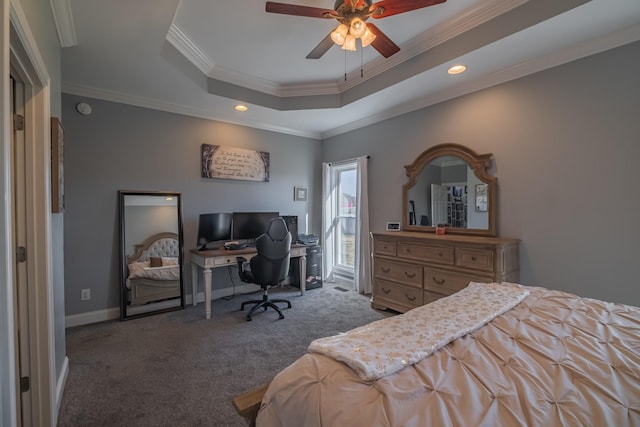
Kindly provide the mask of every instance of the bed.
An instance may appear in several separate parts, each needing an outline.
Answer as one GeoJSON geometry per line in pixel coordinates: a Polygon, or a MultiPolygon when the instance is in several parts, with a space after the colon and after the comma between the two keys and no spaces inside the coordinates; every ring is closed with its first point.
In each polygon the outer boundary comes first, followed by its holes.
{"type": "Polygon", "coordinates": [[[640,426],[640,308],[579,297],[565,292],[506,283],[492,284],[521,290],[525,295],[501,313],[478,318],[480,322],[456,331],[449,342],[435,328],[449,328],[453,318],[466,317],[466,304],[455,298],[472,287],[482,292],[481,284],[472,283],[464,290],[435,302],[348,332],[346,340],[332,348],[332,339],[341,342],[342,335],[314,341],[306,354],[278,374],[269,385],[236,398],[234,404],[241,415],[250,418],[257,412],[256,426],[261,427],[284,426],[590,426],[640,426]],[[425,354],[405,353],[406,342],[421,340],[423,330],[436,339],[429,343],[425,354]],[[367,353],[369,347],[374,347],[374,354],[365,355],[354,366],[350,354],[367,353]],[[384,358],[401,360],[401,367],[396,362],[387,364],[384,358]],[[387,321],[401,322],[405,326],[385,325],[387,321]],[[438,310],[427,308],[443,300],[438,310]],[[262,403],[251,408],[251,399],[262,403]],[[362,364],[372,369],[363,371],[362,364]],[[321,351],[328,344],[330,351],[321,351]]]}
{"type": "Polygon", "coordinates": [[[180,297],[180,280],[179,247],[178,235],[169,231],[152,235],[143,242],[134,246],[134,255],[127,255],[127,263],[128,267],[126,285],[128,289],[128,301],[131,306],[136,306],[162,300],[180,297]]]}

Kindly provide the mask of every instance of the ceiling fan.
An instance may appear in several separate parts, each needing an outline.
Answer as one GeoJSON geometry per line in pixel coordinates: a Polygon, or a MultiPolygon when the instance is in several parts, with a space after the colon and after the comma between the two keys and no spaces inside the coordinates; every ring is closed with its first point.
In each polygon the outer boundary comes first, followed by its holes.
{"type": "Polygon", "coordinates": [[[338,27],[326,36],[305,58],[310,59],[319,59],[335,44],[341,45],[344,50],[356,51],[356,39],[360,38],[362,47],[370,45],[387,59],[401,49],[376,26],[371,23],[364,23],[368,18],[378,19],[442,3],[447,0],[382,0],[374,3],[370,0],[336,0],[334,10],[298,5],[266,1],[266,12],[326,19],[336,19],[339,23],[338,27]]]}

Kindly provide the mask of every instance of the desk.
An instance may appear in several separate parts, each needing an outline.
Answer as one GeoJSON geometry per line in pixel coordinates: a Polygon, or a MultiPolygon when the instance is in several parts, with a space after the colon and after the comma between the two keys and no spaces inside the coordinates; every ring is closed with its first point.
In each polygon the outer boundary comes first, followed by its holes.
{"type": "MultiPolygon", "coordinates": [[[[203,269],[205,309],[205,318],[210,320],[211,310],[212,268],[224,267],[232,265],[237,265],[236,257],[241,256],[249,259],[257,254],[256,248],[244,248],[236,250],[217,249],[200,251],[196,249],[190,250],[191,263],[193,303],[194,307],[197,303],[198,266],[203,269]]],[[[300,283],[300,291],[303,296],[305,292],[306,268],[306,245],[295,244],[291,246],[290,255],[291,258],[297,258],[299,263],[300,283]]]]}

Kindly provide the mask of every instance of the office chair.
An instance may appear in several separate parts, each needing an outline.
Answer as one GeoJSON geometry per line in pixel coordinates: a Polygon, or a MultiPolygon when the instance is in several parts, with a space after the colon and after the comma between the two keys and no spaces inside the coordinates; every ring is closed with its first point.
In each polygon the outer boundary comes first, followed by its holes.
{"type": "Polygon", "coordinates": [[[279,315],[280,320],[285,317],[276,303],[287,303],[287,308],[291,308],[290,301],[283,299],[270,299],[268,295],[268,288],[279,285],[286,278],[289,267],[291,240],[291,235],[283,218],[274,218],[270,221],[267,231],[256,239],[257,254],[248,261],[243,257],[237,257],[240,278],[243,282],[259,284],[263,290],[262,300],[254,300],[246,301],[241,304],[241,311],[248,304],[255,304],[246,316],[246,321],[251,321],[254,313],[260,308],[273,308],[279,315]]]}

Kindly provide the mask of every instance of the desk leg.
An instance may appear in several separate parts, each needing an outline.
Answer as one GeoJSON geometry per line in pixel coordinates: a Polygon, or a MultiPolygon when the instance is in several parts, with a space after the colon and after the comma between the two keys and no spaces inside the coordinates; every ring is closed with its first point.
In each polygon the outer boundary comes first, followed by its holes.
{"type": "Polygon", "coordinates": [[[300,289],[301,295],[305,295],[306,285],[306,256],[300,256],[299,259],[299,263],[300,285],[300,289]]]}
{"type": "Polygon", "coordinates": [[[211,314],[211,298],[212,276],[212,270],[209,268],[205,268],[203,271],[204,284],[205,300],[205,318],[210,320],[211,314]]]}
{"type": "Polygon", "coordinates": [[[197,293],[198,273],[198,269],[196,264],[192,262],[191,266],[192,288],[192,305],[195,306],[197,305],[197,293]]]}

